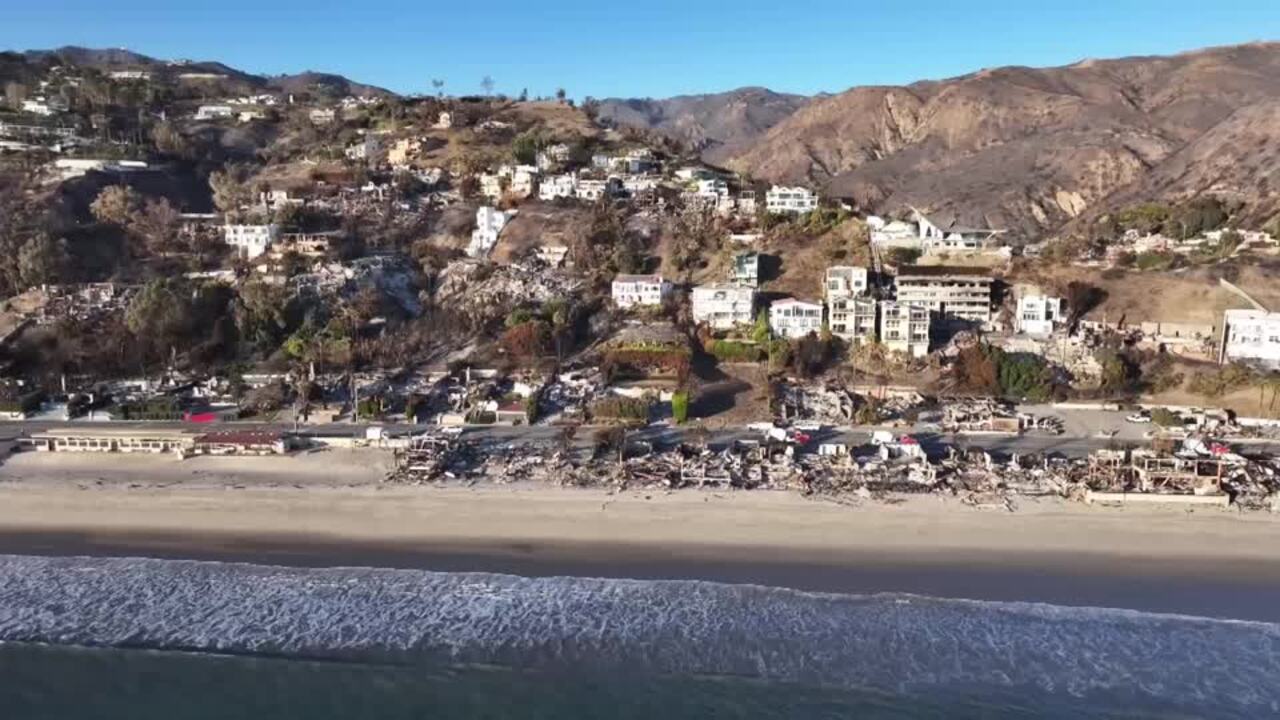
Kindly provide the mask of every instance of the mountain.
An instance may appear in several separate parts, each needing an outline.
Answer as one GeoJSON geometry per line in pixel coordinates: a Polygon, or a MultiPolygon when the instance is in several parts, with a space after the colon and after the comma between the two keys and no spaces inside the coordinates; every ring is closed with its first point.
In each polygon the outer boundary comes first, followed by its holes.
{"type": "Polygon", "coordinates": [[[702,151],[704,158],[714,163],[744,150],[761,135],[810,101],[808,97],[779,93],[757,87],[745,87],[723,93],[679,96],[665,99],[606,99],[599,102],[598,113],[600,118],[613,124],[657,130],[702,151]]]}
{"type": "Polygon", "coordinates": [[[900,87],[858,87],[808,103],[723,159],[728,166],[772,182],[812,184],[872,212],[898,213],[910,205],[931,210],[970,225],[1006,228],[1026,238],[1054,232],[1077,215],[1098,212],[1121,201],[1182,198],[1201,192],[1227,193],[1262,212],[1275,205],[1276,139],[1280,134],[1280,43],[1258,43],[1196,51],[1173,56],[1091,60],[1057,68],[1004,67],[939,81],[926,81],[900,87]]]}
{"type": "Polygon", "coordinates": [[[357,95],[395,96],[393,92],[380,87],[359,83],[339,75],[309,71],[297,74],[270,76],[252,74],[218,62],[204,61],[166,61],[121,48],[101,49],[67,46],[51,50],[29,50],[21,54],[27,61],[42,63],[55,62],[104,70],[119,69],[140,69],[162,74],[169,73],[212,73],[226,75],[227,82],[238,86],[245,91],[273,91],[291,93],[316,90],[336,96],[357,95]]]}

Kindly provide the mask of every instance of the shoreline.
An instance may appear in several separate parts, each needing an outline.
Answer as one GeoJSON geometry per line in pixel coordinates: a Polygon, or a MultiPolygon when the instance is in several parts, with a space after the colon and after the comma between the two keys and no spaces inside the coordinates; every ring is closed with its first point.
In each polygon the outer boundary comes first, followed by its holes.
{"type": "Polygon", "coordinates": [[[310,567],[358,566],[524,575],[696,580],[756,584],[821,592],[852,593],[901,592],[974,600],[1026,601],[1280,622],[1280,517],[1215,508],[1094,507],[1053,499],[1020,498],[1015,512],[966,506],[958,498],[936,495],[908,496],[886,501],[835,502],[784,491],[695,490],[622,492],[524,484],[454,487],[382,485],[371,456],[322,454],[284,464],[273,458],[213,458],[197,462],[147,456],[103,464],[100,458],[31,454],[0,466],[0,554],[138,556],[310,567]]]}

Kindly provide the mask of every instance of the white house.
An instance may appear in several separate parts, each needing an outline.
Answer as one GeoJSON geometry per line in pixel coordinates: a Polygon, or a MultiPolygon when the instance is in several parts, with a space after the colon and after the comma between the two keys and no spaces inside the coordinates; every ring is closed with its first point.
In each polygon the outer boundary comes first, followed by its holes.
{"type": "Polygon", "coordinates": [[[921,306],[904,304],[892,301],[879,302],[880,312],[880,341],[888,350],[905,353],[913,357],[924,357],[929,351],[930,314],[928,309],[921,306]]]}
{"type": "Polygon", "coordinates": [[[235,110],[229,105],[202,105],[197,110],[194,119],[199,120],[209,120],[226,118],[230,118],[235,114],[235,110]]]}
{"type": "Polygon", "coordinates": [[[1018,332],[1034,335],[1050,335],[1065,319],[1065,301],[1061,298],[1052,297],[1036,294],[1029,294],[1019,297],[1017,305],[1016,326],[1018,332]]]}
{"type": "Polygon", "coordinates": [[[661,305],[664,299],[670,294],[672,287],[661,275],[617,275],[612,283],[612,298],[616,305],[623,308],[628,308],[636,306],[656,306],[661,305]]]}
{"type": "Polygon", "coordinates": [[[114,80],[149,80],[151,76],[151,72],[144,70],[138,70],[115,70],[109,71],[108,76],[114,80]]]}
{"type": "Polygon", "coordinates": [[[509,191],[514,196],[520,198],[527,198],[534,194],[537,183],[539,172],[535,166],[525,165],[518,165],[511,169],[509,191]]]}
{"type": "Polygon", "coordinates": [[[539,185],[539,198],[544,201],[550,201],[559,198],[571,198],[577,195],[577,178],[572,174],[562,174],[547,177],[539,185]]]}
{"type": "Polygon", "coordinates": [[[240,256],[246,259],[253,259],[263,254],[277,240],[279,233],[279,227],[274,224],[255,225],[245,224],[228,224],[223,226],[224,240],[226,244],[235,248],[240,256]]]}
{"type": "Polygon", "coordinates": [[[434,129],[448,129],[452,128],[454,122],[453,113],[446,111],[441,111],[438,116],[437,122],[433,126],[434,129]]]}
{"type": "Polygon", "coordinates": [[[887,221],[878,216],[871,215],[866,218],[866,222],[870,230],[870,242],[880,248],[899,248],[918,249],[923,245],[918,229],[914,224],[899,220],[887,221]]]}
{"type": "Polygon", "coordinates": [[[704,323],[716,330],[727,330],[739,325],[748,325],[752,322],[756,293],[754,288],[734,285],[705,285],[695,287],[691,294],[692,316],[695,323],[704,323]]]}
{"type": "Polygon", "coordinates": [[[504,177],[500,170],[498,173],[481,173],[478,177],[480,194],[494,201],[500,199],[503,193],[503,184],[504,177]]]}
{"type": "Polygon", "coordinates": [[[510,220],[517,212],[511,211],[504,212],[488,206],[482,206],[477,210],[476,219],[477,227],[472,233],[471,240],[466,253],[472,257],[482,257],[487,256],[497,242],[500,234],[510,220]]]}
{"type": "Polygon", "coordinates": [[[49,116],[54,114],[55,110],[42,98],[36,99],[28,99],[22,101],[21,108],[23,112],[31,113],[44,116],[49,116]]]}
{"type": "Polygon", "coordinates": [[[1219,361],[1224,363],[1238,361],[1252,363],[1273,369],[1280,368],[1280,313],[1249,309],[1225,310],[1219,361]]]}
{"type": "Polygon", "coordinates": [[[833,335],[855,344],[874,341],[876,336],[877,304],[874,299],[867,297],[841,296],[843,297],[828,297],[827,303],[829,326],[833,335]]]}
{"type": "Polygon", "coordinates": [[[818,200],[817,195],[803,187],[787,187],[774,185],[766,192],[766,208],[769,213],[780,214],[801,214],[809,212],[817,208],[818,200]]]}
{"type": "Polygon", "coordinates": [[[912,208],[912,215],[925,250],[968,251],[981,249],[993,238],[1003,232],[1002,230],[971,228],[960,225],[953,219],[944,222],[932,220],[917,209],[912,208]]]}
{"type": "Polygon", "coordinates": [[[311,123],[317,125],[326,125],[332,123],[336,118],[335,110],[331,108],[318,108],[310,110],[308,117],[311,123]]]}
{"type": "Polygon", "coordinates": [[[824,281],[824,296],[828,301],[853,297],[866,294],[868,287],[868,272],[866,268],[854,266],[833,266],[826,269],[824,281]]]}
{"type": "Polygon", "coordinates": [[[774,334],[787,339],[801,338],[812,332],[818,332],[822,329],[823,305],[790,298],[774,302],[769,309],[769,323],[774,334]]]}

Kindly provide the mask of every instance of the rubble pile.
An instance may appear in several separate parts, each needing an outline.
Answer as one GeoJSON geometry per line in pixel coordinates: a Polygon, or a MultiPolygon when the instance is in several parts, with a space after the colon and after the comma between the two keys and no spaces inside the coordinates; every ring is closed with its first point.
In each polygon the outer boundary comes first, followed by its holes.
{"type": "Polygon", "coordinates": [[[435,292],[436,302],[459,310],[468,316],[481,317],[503,317],[517,307],[542,304],[551,299],[570,297],[581,291],[583,282],[564,273],[547,269],[537,262],[523,262],[506,265],[491,265],[472,260],[460,260],[449,264],[438,276],[435,292]]]}
{"type": "Polygon", "coordinates": [[[858,407],[865,401],[856,394],[835,383],[820,385],[785,382],[780,384],[778,398],[783,417],[789,419],[811,420],[834,425],[846,425],[852,422],[858,407]]]}
{"type": "Polygon", "coordinates": [[[1010,403],[987,397],[958,397],[949,399],[944,403],[941,429],[947,432],[1017,432],[1021,427],[1021,421],[1010,403]]]}

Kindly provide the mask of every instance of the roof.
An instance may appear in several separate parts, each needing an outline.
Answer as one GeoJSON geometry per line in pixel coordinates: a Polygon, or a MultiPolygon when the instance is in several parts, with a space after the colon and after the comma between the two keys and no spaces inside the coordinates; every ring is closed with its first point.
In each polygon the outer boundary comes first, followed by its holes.
{"type": "Polygon", "coordinates": [[[621,274],[614,277],[613,282],[620,282],[629,283],[642,282],[659,283],[663,281],[662,276],[654,274],[648,275],[635,275],[621,274]]]}
{"type": "Polygon", "coordinates": [[[968,276],[989,279],[993,279],[990,269],[979,267],[935,266],[927,266],[913,265],[900,268],[897,277],[929,277],[968,276]]]}
{"type": "Polygon", "coordinates": [[[798,305],[802,305],[816,307],[821,307],[821,304],[817,302],[806,301],[793,298],[787,298],[782,300],[774,301],[771,305],[771,307],[780,307],[798,305]]]}
{"type": "Polygon", "coordinates": [[[197,437],[195,442],[205,444],[214,443],[246,446],[274,444],[282,439],[282,433],[277,431],[230,430],[206,433],[197,437]]]}

